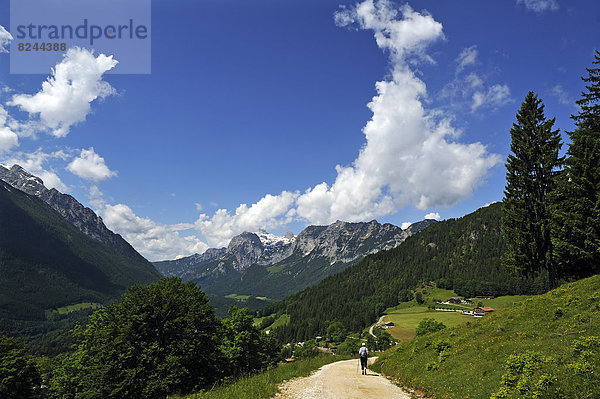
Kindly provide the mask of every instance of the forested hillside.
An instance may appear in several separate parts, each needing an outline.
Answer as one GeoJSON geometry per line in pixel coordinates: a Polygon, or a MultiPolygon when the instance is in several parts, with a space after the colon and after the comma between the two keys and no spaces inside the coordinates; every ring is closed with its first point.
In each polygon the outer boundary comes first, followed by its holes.
{"type": "Polygon", "coordinates": [[[436,282],[440,287],[452,289],[463,296],[543,293],[547,288],[547,275],[541,275],[534,279],[523,279],[513,276],[499,264],[505,248],[500,229],[501,203],[495,203],[459,219],[452,219],[437,223],[409,238],[397,248],[368,256],[356,265],[336,275],[323,280],[320,284],[267,307],[264,311],[265,315],[274,313],[290,315],[290,323],[275,330],[283,342],[307,339],[323,333],[331,322],[339,320],[351,331],[357,331],[371,324],[386,308],[397,304],[399,291],[414,288],[421,283],[436,282]]]}
{"type": "MultiPolygon", "coordinates": [[[[158,280],[160,276],[151,264],[142,258],[136,261],[119,254],[106,245],[85,235],[40,199],[22,192],[0,180],[0,273],[0,332],[10,336],[16,336],[28,340],[41,338],[50,331],[68,330],[73,325],[69,318],[77,318],[77,311],[60,313],[57,309],[66,305],[88,303],[103,303],[117,298],[132,284],[145,284],[158,280]]],[[[62,349],[68,348],[69,342],[63,338],[50,339],[59,342],[62,349]]],[[[44,344],[44,352],[55,353],[54,349],[44,344]]]]}

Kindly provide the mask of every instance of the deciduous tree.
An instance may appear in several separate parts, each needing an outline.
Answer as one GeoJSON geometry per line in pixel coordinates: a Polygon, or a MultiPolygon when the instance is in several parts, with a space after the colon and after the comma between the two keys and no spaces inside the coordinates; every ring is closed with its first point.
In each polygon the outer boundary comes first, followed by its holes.
{"type": "Polygon", "coordinates": [[[41,381],[39,373],[32,360],[26,353],[25,347],[22,342],[14,338],[8,338],[0,335],[0,398],[7,399],[36,398],[40,397],[40,389],[41,381]]]}
{"type": "Polygon", "coordinates": [[[165,397],[174,392],[189,392],[197,388],[209,386],[221,377],[224,360],[219,348],[220,338],[218,334],[220,323],[216,318],[205,294],[192,282],[184,284],[177,278],[166,278],[148,286],[136,286],[129,288],[120,301],[94,313],[85,328],[78,331],[78,345],[75,351],[64,359],[62,368],[52,382],[53,393],[59,397],[96,398],[154,398],[165,397]]]}

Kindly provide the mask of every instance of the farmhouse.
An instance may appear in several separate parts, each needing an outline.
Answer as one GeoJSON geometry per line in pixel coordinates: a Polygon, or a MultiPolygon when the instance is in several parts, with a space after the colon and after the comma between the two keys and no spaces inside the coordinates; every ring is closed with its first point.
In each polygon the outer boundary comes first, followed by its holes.
{"type": "Polygon", "coordinates": [[[385,324],[385,327],[388,328],[392,328],[396,325],[393,322],[389,321],[388,320],[385,324]]]}
{"type": "Polygon", "coordinates": [[[494,309],[490,307],[482,306],[483,307],[478,307],[473,310],[473,315],[476,317],[481,317],[489,313],[494,311],[494,309]]]}

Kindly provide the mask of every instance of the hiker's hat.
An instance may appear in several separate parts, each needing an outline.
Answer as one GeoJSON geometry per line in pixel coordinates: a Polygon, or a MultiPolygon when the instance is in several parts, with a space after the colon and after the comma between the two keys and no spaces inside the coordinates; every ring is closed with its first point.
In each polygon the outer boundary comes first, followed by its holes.
{"type": "Polygon", "coordinates": [[[365,343],[362,343],[362,346],[365,346],[365,343]]]}

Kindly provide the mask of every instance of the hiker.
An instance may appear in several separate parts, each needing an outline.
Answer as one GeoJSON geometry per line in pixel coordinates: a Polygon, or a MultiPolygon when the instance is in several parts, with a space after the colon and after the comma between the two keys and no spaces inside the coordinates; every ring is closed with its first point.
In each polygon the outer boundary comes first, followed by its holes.
{"type": "Polygon", "coordinates": [[[359,351],[360,362],[361,366],[362,374],[365,375],[367,374],[367,361],[369,352],[365,345],[365,343],[362,343],[362,345],[359,351]]]}

